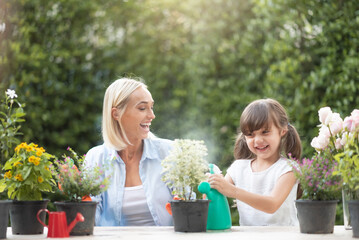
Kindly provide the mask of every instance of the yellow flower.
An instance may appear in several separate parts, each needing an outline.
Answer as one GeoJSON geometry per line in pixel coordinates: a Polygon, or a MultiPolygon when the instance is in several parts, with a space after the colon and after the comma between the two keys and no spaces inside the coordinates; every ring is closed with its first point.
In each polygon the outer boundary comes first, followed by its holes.
{"type": "Polygon", "coordinates": [[[9,171],[8,171],[4,174],[4,178],[6,178],[10,179],[12,177],[12,173],[9,171]]]}
{"type": "Polygon", "coordinates": [[[23,164],[19,161],[15,163],[13,165],[15,168],[17,165],[21,165],[23,164]]]}
{"type": "Polygon", "coordinates": [[[40,158],[39,157],[31,156],[28,158],[28,160],[31,164],[32,163],[37,166],[37,164],[38,166],[40,162],[40,158]]]}
{"type": "Polygon", "coordinates": [[[45,151],[46,150],[42,147],[38,148],[36,148],[36,150],[41,152],[44,153],[45,151]]]}
{"type": "Polygon", "coordinates": [[[41,156],[43,152],[38,150],[36,151],[36,155],[40,157],[41,156]]]}
{"type": "Polygon", "coordinates": [[[25,149],[29,146],[24,142],[20,144],[15,148],[15,152],[18,153],[19,153],[20,150],[24,148],[25,148],[25,149]]]}
{"type": "Polygon", "coordinates": [[[41,183],[44,181],[42,177],[40,175],[38,178],[38,182],[41,183]]]}
{"type": "Polygon", "coordinates": [[[24,180],[21,174],[17,174],[14,178],[19,181],[20,181],[20,182],[24,180]]]}
{"type": "Polygon", "coordinates": [[[26,151],[30,152],[34,149],[33,148],[32,146],[26,146],[26,151]]]}
{"type": "Polygon", "coordinates": [[[36,157],[34,156],[30,156],[28,159],[29,162],[32,163],[34,162],[36,157]]]}

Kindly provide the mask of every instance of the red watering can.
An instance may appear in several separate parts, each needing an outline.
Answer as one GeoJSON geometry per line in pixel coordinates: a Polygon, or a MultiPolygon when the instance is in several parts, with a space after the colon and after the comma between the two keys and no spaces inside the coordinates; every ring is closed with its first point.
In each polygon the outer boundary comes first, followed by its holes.
{"type": "Polygon", "coordinates": [[[82,222],[84,221],[84,217],[81,213],[77,213],[76,218],[71,222],[69,226],[67,226],[66,214],[64,211],[58,212],[51,212],[46,209],[40,209],[37,214],[37,218],[38,220],[43,226],[48,228],[48,233],[47,237],[52,238],[64,238],[69,237],[69,234],[72,229],[76,224],[78,221],[82,222]],[[48,225],[47,225],[40,220],[39,216],[42,211],[44,211],[48,213],[49,214],[49,218],[48,225]]]}

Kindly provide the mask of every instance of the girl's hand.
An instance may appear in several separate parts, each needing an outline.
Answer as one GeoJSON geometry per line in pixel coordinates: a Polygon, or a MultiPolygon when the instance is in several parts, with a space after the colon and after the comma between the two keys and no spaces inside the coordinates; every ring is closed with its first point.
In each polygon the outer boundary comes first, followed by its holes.
{"type": "Polygon", "coordinates": [[[222,174],[211,174],[209,177],[208,181],[210,184],[211,188],[215,189],[224,195],[228,197],[234,198],[235,196],[236,188],[233,184],[229,176],[225,176],[227,177],[225,179],[222,174]],[[226,179],[229,177],[230,179],[226,179]]]}

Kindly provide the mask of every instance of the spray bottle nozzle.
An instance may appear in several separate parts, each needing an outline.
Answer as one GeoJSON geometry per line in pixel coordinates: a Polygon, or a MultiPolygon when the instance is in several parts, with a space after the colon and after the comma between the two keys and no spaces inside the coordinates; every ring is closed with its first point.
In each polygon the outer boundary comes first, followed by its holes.
{"type": "Polygon", "coordinates": [[[210,174],[214,174],[214,173],[213,166],[214,168],[213,164],[209,164],[210,174]]]}

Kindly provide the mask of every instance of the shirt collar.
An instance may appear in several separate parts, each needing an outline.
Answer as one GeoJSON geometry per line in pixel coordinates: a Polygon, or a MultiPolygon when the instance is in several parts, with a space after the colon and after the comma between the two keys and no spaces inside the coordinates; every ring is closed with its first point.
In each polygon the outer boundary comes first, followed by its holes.
{"type": "Polygon", "coordinates": [[[144,145],[143,152],[142,156],[141,161],[143,161],[147,159],[159,159],[158,152],[157,152],[155,147],[153,143],[150,139],[146,138],[148,139],[144,139],[144,145]]]}
{"type": "MultiPolygon", "coordinates": [[[[158,153],[156,150],[154,145],[150,139],[146,139],[142,140],[144,141],[143,153],[142,154],[141,161],[143,161],[147,159],[159,159],[158,153]]],[[[112,159],[114,158],[119,162],[124,163],[123,161],[116,150],[114,149],[110,149],[112,150],[112,154],[110,154],[112,159]]]]}

